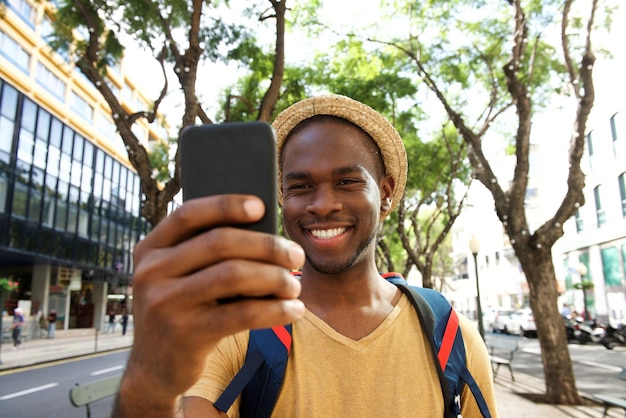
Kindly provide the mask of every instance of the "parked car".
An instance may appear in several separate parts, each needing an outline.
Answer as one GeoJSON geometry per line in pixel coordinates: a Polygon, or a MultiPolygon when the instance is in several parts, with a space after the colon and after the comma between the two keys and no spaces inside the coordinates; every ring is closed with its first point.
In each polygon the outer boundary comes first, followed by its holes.
{"type": "Polygon", "coordinates": [[[508,322],[511,315],[513,314],[514,310],[509,309],[505,308],[497,308],[494,315],[492,324],[490,329],[494,332],[506,332],[506,325],[508,322]]]}
{"type": "Polygon", "coordinates": [[[536,326],[531,309],[525,308],[516,311],[510,315],[509,319],[505,325],[504,332],[524,336],[536,336],[537,332],[536,326]]]}
{"type": "Polygon", "coordinates": [[[489,307],[491,308],[488,308],[484,311],[482,313],[483,322],[483,326],[485,330],[492,330],[492,327],[496,314],[497,309],[489,307]]]}

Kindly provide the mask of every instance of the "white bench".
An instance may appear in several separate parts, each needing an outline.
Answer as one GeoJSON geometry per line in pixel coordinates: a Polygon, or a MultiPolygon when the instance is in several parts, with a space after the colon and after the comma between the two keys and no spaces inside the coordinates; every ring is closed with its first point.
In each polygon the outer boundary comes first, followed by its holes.
{"type": "Polygon", "coordinates": [[[512,366],[514,355],[518,348],[518,343],[516,340],[504,339],[495,339],[487,341],[487,345],[490,355],[490,360],[492,364],[494,379],[496,378],[500,366],[504,365],[509,369],[512,381],[515,381],[512,366]]]}
{"type": "Polygon", "coordinates": [[[70,401],[74,407],[80,407],[85,406],[86,410],[87,418],[90,418],[91,413],[90,408],[90,404],[96,401],[115,395],[119,387],[122,376],[120,373],[119,375],[82,385],[78,384],[70,390],[69,395],[70,401]]]}

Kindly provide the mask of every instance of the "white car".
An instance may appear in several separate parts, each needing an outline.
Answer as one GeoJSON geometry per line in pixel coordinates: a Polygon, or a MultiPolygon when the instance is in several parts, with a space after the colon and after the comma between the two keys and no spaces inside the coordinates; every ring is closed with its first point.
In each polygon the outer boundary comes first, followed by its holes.
{"type": "Polygon", "coordinates": [[[491,330],[494,332],[507,332],[506,326],[509,321],[510,317],[514,312],[514,310],[505,308],[497,308],[495,311],[495,315],[493,316],[493,320],[491,324],[491,330]]]}
{"type": "Polygon", "coordinates": [[[505,324],[504,332],[511,334],[526,336],[530,336],[531,335],[536,336],[537,332],[536,326],[531,309],[525,308],[516,311],[510,315],[508,320],[505,324]]]}

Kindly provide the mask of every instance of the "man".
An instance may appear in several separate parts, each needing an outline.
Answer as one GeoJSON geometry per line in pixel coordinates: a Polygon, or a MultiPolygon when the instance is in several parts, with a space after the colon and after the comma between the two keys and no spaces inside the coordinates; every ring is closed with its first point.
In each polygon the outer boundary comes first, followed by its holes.
{"type": "Polygon", "coordinates": [[[24,323],[24,319],[23,312],[21,308],[18,307],[14,309],[14,317],[11,325],[12,331],[12,337],[14,345],[12,349],[17,350],[21,343],[21,333],[22,327],[24,323]]]}
{"type": "Polygon", "coordinates": [[[52,309],[49,314],[47,319],[48,321],[48,337],[49,339],[53,339],[55,335],[57,317],[57,313],[55,309],[52,309]]]}
{"type": "MultiPolygon", "coordinates": [[[[293,342],[285,379],[272,416],[435,416],[443,416],[444,407],[437,373],[430,354],[429,342],[406,295],[379,275],[375,263],[376,234],[381,223],[401,199],[406,181],[406,157],[402,141],[393,127],[373,109],[343,96],[328,95],[302,101],[285,110],[275,121],[279,164],[279,190],[285,230],[293,241],[226,226],[260,219],[263,210],[258,199],[246,196],[218,196],[189,201],[162,222],[136,248],[134,286],[136,327],[134,344],[118,398],[115,416],[173,416],[179,403],[177,396],[184,392],[184,416],[224,417],[212,404],[244,362],[249,329],[293,323],[293,342]],[[240,295],[251,298],[222,305],[218,299],[240,295]],[[297,268],[304,262],[300,282],[287,270],[297,268]]],[[[496,413],[488,355],[477,331],[465,317],[460,322],[466,346],[468,367],[480,385],[494,417],[496,413]]],[[[464,391],[462,403],[464,417],[479,416],[472,397],[464,391]]],[[[238,417],[237,401],[228,413],[238,417]]]]}

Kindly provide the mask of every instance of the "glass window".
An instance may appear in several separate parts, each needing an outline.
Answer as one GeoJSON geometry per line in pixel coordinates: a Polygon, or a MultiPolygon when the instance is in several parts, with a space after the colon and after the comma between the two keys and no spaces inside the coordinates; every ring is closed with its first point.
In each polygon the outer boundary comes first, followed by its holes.
{"type": "Polygon", "coordinates": [[[72,154],[73,140],[74,135],[74,131],[70,128],[66,126],[65,125],[63,132],[63,141],[61,149],[63,150],[61,151],[69,156],[73,155],[72,154]]]}
{"type": "Polygon", "coordinates": [[[38,108],[38,119],[37,124],[36,137],[43,140],[47,142],[47,139],[49,135],[50,129],[51,116],[48,112],[41,108],[38,108]]]}
{"type": "Polygon", "coordinates": [[[8,0],[8,3],[11,9],[23,19],[27,23],[33,28],[35,24],[36,13],[35,9],[25,0],[8,0]]]}
{"type": "Polygon", "coordinates": [[[577,209],[575,215],[576,227],[576,231],[579,233],[583,231],[584,229],[584,222],[580,214],[580,209],[577,209]]]}
{"type": "Polygon", "coordinates": [[[82,172],[81,189],[84,191],[91,191],[92,187],[91,181],[92,183],[93,170],[88,166],[83,164],[82,168],[82,172]]]}
{"type": "Polygon", "coordinates": [[[82,162],[82,156],[84,147],[84,143],[85,141],[83,137],[77,134],[76,133],[74,140],[73,159],[77,161],[82,162]]]}
{"type": "Polygon", "coordinates": [[[84,148],[83,165],[90,168],[91,170],[93,163],[93,156],[94,146],[89,141],[85,140],[84,143],[84,148]]]}
{"type": "Polygon", "coordinates": [[[70,176],[71,171],[72,163],[70,156],[64,153],[61,154],[59,173],[59,178],[65,182],[69,182],[70,180],[71,174],[70,176]]]}
{"type": "Polygon", "coordinates": [[[626,173],[622,173],[617,179],[617,181],[619,184],[619,194],[620,198],[622,201],[622,217],[626,219],[626,173]]]}
{"type": "Polygon", "coordinates": [[[48,148],[46,143],[42,139],[37,139],[35,142],[34,158],[33,163],[35,166],[46,169],[46,162],[47,152],[48,148]]]}
{"type": "Polygon", "coordinates": [[[7,190],[8,186],[7,176],[9,159],[9,154],[0,150],[0,213],[4,213],[6,209],[7,190]]]}
{"type": "Polygon", "coordinates": [[[2,95],[0,103],[0,150],[2,150],[10,153],[13,141],[14,129],[14,123],[17,112],[17,105],[18,95],[16,90],[12,87],[4,83],[2,85],[2,95]]]}
{"type": "Polygon", "coordinates": [[[61,156],[61,152],[57,147],[50,145],[48,148],[48,161],[47,170],[50,175],[57,177],[59,174],[59,165],[61,156]]]}
{"type": "Polygon", "coordinates": [[[601,250],[601,254],[603,269],[604,279],[606,286],[621,286],[623,283],[623,274],[621,270],[620,254],[616,247],[609,247],[601,250]]]}
{"type": "Polygon", "coordinates": [[[27,163],[32,163],[33,156],[34,142],[34,137],[33,133],[23,129],[20,131],[18,145],[18,150],[17,155],[19,159],[27,163]]]}
{"type": "Polygon", "coordinates": [[[0,54],[2,55],[10,61],[17,67],[27,75],[29,71],[30,61],[30,55],[18,43],[5,33],[0,31],[0,54]]]}
{"type": "Polygon", "coordinates": [[[28,215],[27,219],[34,222],[39,222],[41,209],[43,199],[43,195],[40,191],[31,190],[30,195],[28,215]]]}
{"type": "Polygon", "coordinates": [[[112,178],[111,170],[112,170],[113,161],[111,157],[107,155],[105,157],[104,174],[105,178],[110,179],[112,178]]]}
{"type": "Polygon", "coordinates": [[[16,182],[15,185],[13,197],[12,212],[12,216],[20,218],[25,218],[26,214],[27,198],[28,190],[27,186],[21,183],[16,182]]]}
{"type": "Polygon", "coordinates": [[[587,135],[587,140],[588,152],[589,156],[593,156],[594,152],[593,144],[592,135],[593,132],[589,132],[587,135]]]}
{"type": "Polygon", "coordinates": [[[614,142],[618,140],[618,129],[617,122],[616,118],[618,114],[617,113],[610,117],[610,125],[611,129],[612,139],[614,142]]]}
{"type": "Polygon", "coordinates": [[[94,173],[94,180],[93,193],[96,197],[100,198],[102,195],[103,178],[102,174],[98,173],[94,173]]]}
{"type": "Polygon", "coordinates": [[[36,72],[36,79],[39,84],[48,91],[60,100],[64,102],[65,98],[63,97],[65,96],[66,84],[58,77],[52,72],[48,69],[40,62],[38,62],[36,72]]]}
{"type": "Polygon", "coordinates": [[[104,171],[104,152],[97,148],[96,153],[96,166],[95,168],[97,173],[103,173],[104,171]]]}
{"type": "Polygon", "coordinates": [[[49,139],[50,144],[60,149],[61,147],[62,129],[63,127],[61,122],[57,118],[53,118],[51,123],[49,139]]]}
{"type": "Polygon", "coordinates": [[[21,124],[21,129],[26,129],[33,134],[35,132],[35,128],[37,109],[37,105],[29,99],[25,98],[23,104],[21,124]]]}
{"type": "Polygon", "coordinates": [[[73,160],[71,164],[72,168],[71,171],[71,183],[76,186],[80,186],[81,185],[81,181],[82,165],[79,161],[73,160]]]}
{"type": "Polygon", "coordinates": [[[604,210],[602,206],[601,194],[602,194],[601,186],[599,185],[594,188],[594,194],[596,213],[596,218],[598,227],[603,226],[606,222],[606,215],[604,210]]]}
{"type": "Polygon", "coordinates": [[[0,116],[0,151],[11,152],[14,130],[14,121],[4,116],[0,116]]]}
{"type": "Polygon", "coordinates": [[[70,104],[71,109],[79,115],[84,119],[90,122],[93,120],[93,107],[84,99],[78,95],[72,90],[70,104]]]}

